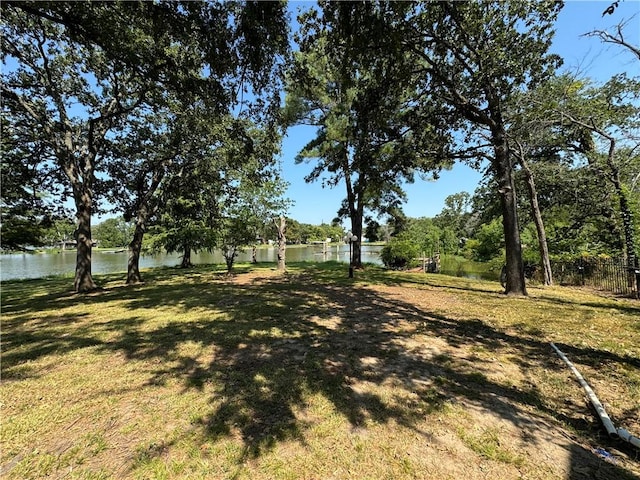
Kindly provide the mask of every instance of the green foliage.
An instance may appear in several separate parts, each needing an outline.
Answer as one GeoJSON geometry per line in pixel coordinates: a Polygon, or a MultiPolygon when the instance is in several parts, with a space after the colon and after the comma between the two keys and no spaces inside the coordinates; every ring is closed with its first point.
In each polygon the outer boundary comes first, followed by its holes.
{"type": "Polygon", "coordinates": [[[223,219],[219,228],[216,233],[216,244],[220,246],[227,266],[227,271],[231,273],[236,256],[242,251],[242,247],[256,242],[256,231],[252,227],[250,218],[251,214],[249,209],[244,209],[240,208],[236,210],[235,215],[223,219]]]}
{"type": "MultiPolygon", "coordinates": [[[[196,252],[203,250],[211,250],[214,246],[217,238],[214,229],[207,227],[206,223],[201,219],[195,218],[182,217],[180,221],[172,221],[170,216],[167,216],[162,224],[151,227],[149,232],[150,236],[149,240],[147,244],[152,251],[157,252],[163,249],[169,253],[178,252],[196,252]]],[[[177,200],[176,204],[185,204],[177,200]]]]}
{"type": "MultiPolygon", "coordinates": [[[[288,46],[285,5],[281,2],[77,2],[2,2],[3,115],[11,129],[12,154],[30,152],[28,165],[34,169],[35,185],[64,199],[72,192],[76,207],[78,248],[75,288],[79,290],[94,289],[90,266],[91,217],[105,190],[105,185],[112,181],[111,199],[123,199],[117,206],[127,218],[135,218],[142,231],[152,206],[149,199],[158,187],[167,165],[180,151],[167,145],[180,142],[181,136],[168,126],[178,122],[178,130],[189,131],[175,117],[188,112],[172,107],[198,105],[213,113],[206,118],[213,124],[240,103],[242,114],[271,123],[279,104],[280,79],[288,46]],[[160,113],[166,115],[161,123],[152,117],[160,113]],[[167,123],[166,110],[174,115],[167,123]],[[237,95],[241,89],[251,95],[237,95]]],[[[193,198],[176,202],[176,211],[198,208],[193,198]]],[[[10,213],[18,220],[27,219],[24,213],[10,213]]],[[[200,228],[195,225],[185,226],[186,231],[200,228]]],[[[190,237],[183,235],[180,244],[190,237]]],[[[177,225],[167,231],[178,231],[177,225]]]]}
{"type": "Polygon", "coordinates": [[[504,245],[504,233],[501,219],[497,218],[487,224],[481,225],[476,235],[475,239],[471,240],[467,243],[467,248],[470,250],[472,259],[478,261],[487,261],[491,259],[502,255],[504,259],[503,251],[504,245]]]}
{"type": "MultiPolygon", "coordinates": [[[[526,96],[524,103],[533,105],[529,110],[537,112],[545,124],[567,133],[569,149],[579,155],[579,159],[588,166],[589,183],[600,182],[600,188],[594,192],[585,192],[584,196],[605,195],[609,198],[600,198],[590,204],[602,213],[603,206],[611,211],[603,217],[614,219],[613,225],[601,230],[605,236],[614,230],[620,237],[623,253],[630,255],[637,251],[635,229],[633,225],[634,208],[633,201],[629,195],[629,179],[627,165],[634,162],[634,151],[637,146],[634,137],[640,126],[640,109],[637,102],[640,97],[640,80],[618,74],[602,85],[596,85],[587,79],[580,79],[570,75],[565,75],[554,77],[526,96]]],[[[573,199],[577,204],[583,201],[583,196],[573,199]]],[[[594,225],[597,236],[602,237],[598,232],[600,225],[594,225]]],[[[595,223],[607,223],[597,219],[595,223]]],[[[629,176],[634,179],[637,172],[629,176]]]]}
{"type": "Polygon", "coordinates": [[[592,254],[599,254],[620,255],[622,251],[621,233],[614,220],[598,216],[586,218],[580,223],[567,222],[566,218],[570,215],[556,212],[556,216],[550,216],[551,220],[547,222],[547,233],[551,254],[558,254],[562,253],[575,254],[582,252],[588,252],[592,254]]]}
{"type": "Polygon", "coordinates": [[[342,226],[336,223],[329,224],[325,223],[316,225],[301,223],[293,219],[287,218],[287,242],[294,244],[304,244],[316,241],[325,241],[328,239],[333,242],[341,242],[344,235],[344,230],[342,226]]]}
{"type": "Polygon", "coordinates": [[[526,295],[522,264],[516,202],[513,183],[514,170],[506,135],[508,123],[503,113],[511,97],[519,91],[532,87],[553,73],[561,59],[548,53],[553,34],[553,25],[562,4],[554,1],[530,2],[423,2],[395,2],[392,7],[399,13],[391,18],[388,29],[395,34],[391,42],[403,46],[395,51],[407,52],[406,57],[396,56],[398,61],[410,62],[418,95],[414,100],[428,112],[433,112],[434,105],[443,105],[438,110],[456,130],[459,141],[456,151],[448,151],[448,155],[475,160],[486,159],[491,162],[491,173],[498,185],[493,195],[500,198],[500,205],[505,227],[504,234],[509,293],[526,295]]]}
{"type": "Polygon", "coordinates": [[[286,185],[275,175],[269,179],[269,172],[261,172],[266,178],[253,178],[246,173],[254,174],[255,172],[250,167],[250,172],[245,172],[237,181],[233,195],[224,204],[221,213],[221,221],[217,231],[216,245],[221,248],[226,261],[228,272],[232,269],[235,258],[242,248],[249,245],[254,245],[262,234],[273,224],[273,219],[285,214],[290,202],[284,196],[286,185]]]}
{"type": "Polygon", "coordinates": [[[371,219],[366,224],[364,236],[368,241],[373,242],[379,241],[382,237],[381,226],[377,221],[371,219]]]}
{"type": "Polygon", "coordinates": [[[43,147],[44,139],[39,139],[34,143],[32,138],[25,137],[25,131],[11,127],[10,121],[13,117],[4,108],[0,122],[0,205],[2,249],[23,249],[29,246],[38,246],[48,241],[43,237],[53,218],[64,213],[52,203],[51,195],[47,195],[50,184],[38,175],[38,153],[43,147]]]}
{"type": "Polygon", "coordinates": [[[162,212],[154,229],[153,245],[155,250],[162,248],[169,252],[183,252],[190,255],[190,251],[211,250],[215,245],[216,236],[215,231],[219,217],[217,201],[221,195],[222,185],[217,173],[216,166],[209,161],[202,160],[195,164],[189,174],[173,177],[165,187],[168,191],[162,212]]]}
{"type": "Polygon", "coordinates": [[[123,248],[127,246],[131,240],[133,235],[133,224],[125,221],[122,217],[107,219],[92,228],[93,240],[98,242],[98,247],[111,248],[123,248]]]}
{"type": "MultiPolygon", "coordinates": [[[[341,218],[350,218],[353,233],[361,237],[365,212],[388,213],[399,208],[406,197],[401,185],[405,181],[413,182],[415,173],[436,171],[448,164],[446,156],[441,154],[449,140],[449,125],[444,125],[439,117],[419,118],[409,103],[407,82],[410,78],[395,67],[405,65],[383,55],[373,55],[366,41],[369,25],[374,22],[382,6],[369,3],[338,4],[327,2],[321,4],[319,10],[311,9],[299,18],[301,28],[295,38],[300,47],[288,80],[285,117],[290,124],[310,124],[318,127],[317,136],[304,147],[296,158],[296,162],[315,161],[315,165],[306,181],[322,181],[323,186],[334,187],[344,182],[347,194],[337,215],[341,218]]],[[[359,245],[355,245],[354,261],[359,262],[359,245]]]]}
{"type": "Polygon", "coordinates": [[[471,195],[466,192],[460,192],[446,197],[444,202],[445,206],[442,210],[434,219],[434,224],[440,228],[449,230],[459,239],[469,236],[469,227],[471,200],[471,195]]]}
{"type": "Polygon", "coordinates": [[[539,265],[541,261],[536,229],[534,223],[528,223],[523,229],[521,233],[522,245],[522,255],[525,266],[530,265],[539,265]]]}
{"type": "MultiPolygon", "coordinates": [[[[619,206],[613,186],[605,177],[599,174],[599,170],[588,164],[580,164],[570,165],[551,162],[536,162],[534,171],[539,200],[550,253],[590,251],[595,253],[606,252],[612,254],[622,252],[622,227],[619,214],[619,206]]],[[[521,211],[528,212],[528,200],[521,199],[521,211]]],[[[523,216],[523,223],[527,223],[527,216],[523,216]]]]}
{"type": "Polygon", "coordinates": [[[414,243],[408,240],[398,239],[394,239],[382,248],[381,255],[381,259],[386,267],[394,269],[405,269],[411,266],[414,261],[420,254],[420,247],[414,243]]]}
{"type": "Polygon", "coordinates": [[[419,252],[423,252],[431,257],[435,253],[441,251],[441,245],[442,230],[435,226],[432,219],[423,217],[424,218],[410,218],[407,223],[407,226],[397,238],[412,243],[418,247],[419,252]]]}
{"type": "Polygon", "coordinates": [[[0,248],[3,250],[24,250],[28,248],[43,245],[42,237],[44,229],[41,223],[38,219],[31,216],[19,216],[13,213],[7,220],[3,220],[2,225],[2,244],[0,248]]]}
{"type": "Polygon", "coordinates": [[[183,252],[183,265],[188,265],[191,252],[221,248],[230,271],[237,253],[244,247],[255,244],[269,229],[273,218],[285,213],[291,202],[283,197],[287,185],[281,180],[273,160],[279,149],[280,137],[271,129],[258,127],[246,119],[227,116],[220,125],[199,124],[201,134],[186,136],[192,143],[191,147],[182,151],[161,189],[164,199],[156,230],[155,241],[156,248],[183,252]]]}
{"type": "Polygon", "coordinates": [[[329,224],[323,223],[320,226],[321,231],[321,235],[320,239],[331,239],[332,242],[337,242],[341,241],[344,236],[345,232],[343,228],[340,224],[336,223],[329,224]]]}
{"type": "Polygon", "coordinates": [[[74,221],[70,218],[66,218],[58,218],[52,221],[50,225],[44,230],[43,239],[43,244],[50,246],[57,246],[57,244],[64,244],[74,240],[74,234],[76,226],[74,221]]]}

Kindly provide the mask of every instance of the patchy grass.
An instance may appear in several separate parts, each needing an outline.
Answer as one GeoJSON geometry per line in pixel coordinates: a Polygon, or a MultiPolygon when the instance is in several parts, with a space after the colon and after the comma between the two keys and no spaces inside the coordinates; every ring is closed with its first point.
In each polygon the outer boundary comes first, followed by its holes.
{"type": "Polygon", "coordinates": [[[126,287],[118,275],[97,277],[104,288],[86,296],[71,294],[69,278],[7,282],[2,285],[2,443],[0,475],[4,478],[224,478],[247,479],[556,478],[635,478],[640,473],[637,450],[608,438],[584,401],[582,390],[548,343],[559,345],[590,383],[616,424],[640,434],[640,304],[631,300],[608,298],[577,289],[531,287],[527,299],[502,296],[499,284],[445,276],[388,272],[372,266],[349,280],[343,264],[290,264],[288,273],[280,275],[267,266],[240,265],[235,276],[225,276],[222,267],[197,267],[189,270],[157,269],[145,273],[147,284],[126,287]],[[618,464],[605,463],[591,452],[599,446],[613,452],[618,464]]]}
{"type": "Polygon", "coordinates": [[[462,439],[463,443],[480,456],[484,458],[518,466],[522,466],[525,461],[522,456],[514,454],[507,446],[503,445],[503,439],[500,431],[494,428],[485,428],[475,431],[469,431],[460,425],[457,430],[458,436],[462,439]]]}

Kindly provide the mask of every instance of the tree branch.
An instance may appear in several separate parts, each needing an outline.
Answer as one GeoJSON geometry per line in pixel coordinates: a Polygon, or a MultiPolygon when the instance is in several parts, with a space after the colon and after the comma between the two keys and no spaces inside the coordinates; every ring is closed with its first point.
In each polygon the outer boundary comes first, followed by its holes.
{"type": "Polygon", "coordinates": [[[606,43],[610,43],[620,45],[625,47],[629,50],[640,60],[640,48],[631,44],[624,39],[623,33],[622,29],[624,25],[619,23],[616,28],[616,33],[615,35],[603,30],[596,30],[585,35],[588,36],[595,36],[599,37],[602,41],[606,43]]]}

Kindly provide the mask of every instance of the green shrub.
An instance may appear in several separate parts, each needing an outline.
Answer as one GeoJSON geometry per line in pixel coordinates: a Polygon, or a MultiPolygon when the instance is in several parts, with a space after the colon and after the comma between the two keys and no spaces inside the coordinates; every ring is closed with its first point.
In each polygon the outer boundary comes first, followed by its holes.
{"type": "Polygon", "coordinates": [[[412,242],[405,240],[393,240],[383,248],[381,254],[381,259],[386,267],[396,269],[407,269],[419,255],[419,246],[412,242]]]}

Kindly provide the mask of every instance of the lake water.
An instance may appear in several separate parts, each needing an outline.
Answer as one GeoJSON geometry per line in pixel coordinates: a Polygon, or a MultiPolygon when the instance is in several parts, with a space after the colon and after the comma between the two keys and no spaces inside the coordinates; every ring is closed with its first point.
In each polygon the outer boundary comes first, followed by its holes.
{"type": "MultiPolygon", "coordinates": [[[[40,278],[53,275],[73,275],[75,270],[76,252],[70,250],[58,253],[24,253],[0,255],[0,277],[3,281],[13,279],[40,278]]],[[[291,262],[308,261],[316,262],[331,261],[349,262],[349,245],[329,246],[323,254],[323,245],[310,245],[308,246],[289,246],[286,251],[286,260],[291,262]]],[[[128,256],[127,252],[110,252],[93,250],[92,255],[92,274],[98,274],[126,272],[128,256]]],[[[150,256],[140,256],[140,269],[162,266],[174,266],[179,265],[181,258],[179,254],[162,254],[150,256]]],[[[214,251],[213,253],[205,252],[192,255],[192,264],[224,264],[224,259],[220,252],[214,251]]],[[[362,262],[381,264],[379,253],[383,246],[362,245],[362,262]]],[[[257,262],[277,262],[277,247],[270,247],[257,249],[257,262]]],[[[251,261],[251,248],[237,256],[236,262],[242,263],[251,261]]]]}
{"type": "MultiPolygon", "coordinates": [[[[0,255],[0,280],[35,278],[40,278],[53,275],[73,275],[75,270],[76,252],[69,250],[58,253],[24,253],[0,255]]],[[[312,262],[336,261],[349,263],[349,245],[329,246],[323,254],[323,245],[313,245],[303,246],[288,246],[285,259],[289,262],[307,261],[312,262]]],[[[442,256],[441,273],[448,275],[477,279],[498,280],[499,272],[489,271],[486,264],[465,260],[458,257],[442,256]]],[[[100,274],[126,272],[128,256],[127,252],[114,252],[93,250],[92,255],[92,274],[100,274]]],[[[140,269],[163,266],[176,266],[180,264],[181,258],[179,254],[161,254],[155,255],[140,256],[140,269]]],[[[220,252],[216,251],[212,253],[204,252],[192,255],[192,264],[224,264],[224,259],[220,252]]],[[[380,253],[382,246],[364,244],[362,248],[362,260],[366,263],[381,264],[380,253]]],[[[257,249],[257,261],[277,263],[277,247],[257,249]]],[[[237,256],[236,262],[243,263],[251,261],[251,248],[237,256]]]]}
{"type": "Polygon", "coordinates": [[[499,270],[491,270],[488,263],[477,262],[469,260],[456,256],[443,255],[442,258],[440,272],[446,275],[482,280],[499,281],[499,270]]]}

